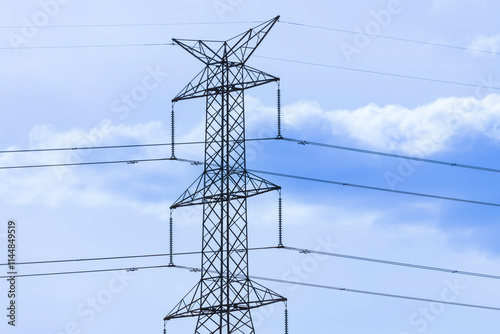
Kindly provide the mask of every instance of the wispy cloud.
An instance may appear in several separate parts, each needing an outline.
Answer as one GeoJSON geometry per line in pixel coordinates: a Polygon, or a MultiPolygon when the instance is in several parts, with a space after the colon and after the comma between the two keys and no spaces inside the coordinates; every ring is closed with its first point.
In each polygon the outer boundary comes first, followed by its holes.
{"type": "MultiPolygon", "coordinates": [[[[162,167],[153,164],[137,168],[114,168],[110,170],[102,168],[79,168],[73,167],[6,170],[0,172],[0,179],[4,188],[0,195],[2,201],[17,205],[39,204],[57,207],[70,203],[78,203],[83,206],[122,205],[133,208],[142,213],[158,216],[163,219],[168,215],[168,205],[147,200],[137,191],[121,192],[119,186],[126,178],[133,187],[139,179],[144,180],[162,171],[162,167]]],[[[29,135],[32,148],[78,147],[130,143],[168,142],[169,135],[161,122],[151,122],[132,125],[115,125],[105,122],[87,130],[78,128],[60,131],[49,125],[35,125],[29,135]]],[[[5,154],[0,156],[0,166],[11,166],[81,162],[94,161],[125,160],[135,158],[156,158],[169,155],[166,148],[156,148],[152,149],[136,149],[129,151],[102,150],[98,151],[82,150],[35,153],[5,154]]],[[[147,189],[151,192],[158,192],[158,189],[147,189]]],[[[178,169],[173,165],[173,171],[178,169]]]]}
{"type": "MultiPolygon", "coordinates": [[[[481,36],[476,36],[471,42],[468,47],[470,49],[479,50],[483,50],[491,52],[499,52],[500,50],[500,33],[498,33],[498,34],[490,36],[480,35],[481,36]]],[[[475,52],[471,54],[475,54],[476,56],[480,54],[475,52]]],[[[485,55],[483,52],[481,55],[485,55]]]]}
{"type": "Polygon", "coordinates": [[[285,108],[285,125],[293,129],[307,129],[310,135],[321,133],[325,135],[347,137],[367,147],[409,154],[422,155],[428,155],[438,152],[453,149],[456,142],[465,136],[474,137],[485,136],[495,140],[500,140],[500,95],[492,94],[482,99],[458,97],[442,98],[425,105],[410,109],[399,105],[379,106],[375,104],[370,104],[354,110],[339,110],[327,111],[322,109],[317,102],[300,101],[285,108]]]}

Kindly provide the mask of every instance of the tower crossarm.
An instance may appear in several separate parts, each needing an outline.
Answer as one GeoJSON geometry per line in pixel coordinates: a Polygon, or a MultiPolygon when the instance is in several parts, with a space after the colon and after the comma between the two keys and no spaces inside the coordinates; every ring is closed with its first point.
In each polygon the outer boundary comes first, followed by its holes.
{"type": "Polygon", "coordinates": [[[269,83],[279,81],[279,78],[264,72],[248,66],[235,63],[229,63],[226,69],[221,66],[212,65],[207,66],[171,101],[174,102],[220,94],[223,92],[231,92],[248,89],[269,83]],[[229,73],[230,82],[221,82],[214,78],[219,78],[223,70],[229,73]]]}

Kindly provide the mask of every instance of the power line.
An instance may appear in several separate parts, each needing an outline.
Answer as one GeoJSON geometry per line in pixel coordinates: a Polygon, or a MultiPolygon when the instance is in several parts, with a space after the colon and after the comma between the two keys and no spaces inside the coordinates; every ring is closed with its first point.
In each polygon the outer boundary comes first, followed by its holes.
{"type": "MultiPolygon", "coordinates": [[[[29,149],[7,150],[0,151],[0,154],[17,153],[25,153],[44,152],[65,151],[88,150],[107,149],[130,148],[152,147],[163,146],[170,146],[170,143],[157,143],[155,144],[136,144],[124,145],[102,146],[90,146],[80,147],[58,148],[51,148],[29,149]]],[[[201,144],[205,142],[185,142],[183,143],[175,143],[178,145],[182,145],[201,144]]]]}
{"type": "Polygon", "coordinates": [[[435,271],[461,275],[492,279],[499,280],[500,276],[496,275],[485,274],[465,271],[455,270],[429,266],[400,262],[357,256],[343,254],[318,251],[293,247],[283,246],[282,249],[293,251],[298,251],[304,254],[312,253],[316,254],[347,259],[361,261],[370,262],[374,263],[418,269],[431,271],[435,271]]]}
{"type": "MultiPolygon", "coordinates": [[[[269,246],[267,247],[258,247],[248,248],[248,251],[283,249],[291,251],[297,251],[303,254],[309,254],[309,253],[352,260],[368,262],[387,265],[405,267],[430,271],[436,271],[460,275],[478,277],[482,278],[499,280],[500,276],[474,272],[448,269],[440,267],[436,267],[400,262],[379,259],[343,254],[319,251],[301,248],[285,246],[281,247],[277,246],[269,246]]],[[[127,259],[129,259],[163,257],[175,256],[196,255],[201,254],[200,250],[191,252],[163,253],[152,254],[119,256],[72,259],[48,260],[17,262],[15,266],[26,265],[53,264],[59,263],[86,262],[105,261],[127,259]]],[[[0,263],[0,266],[5,266],[10,265],[7,263],[0,263]]]]}
{"type": "MultiPolygon", "coordinates": [[[[33,261],[17,262],[15,264],[16,266],[25,265],[51,264],[62,263],[82,262],[105,261],[113,260],[130,259],[143,258],[162,257],[166,257],[172,255],[169,253],[158,253],[160,254],[137,255],[122,256],[108,257],[84,258],[78,259],[73,259],[51,260],[33,261]]],[[[202,252],[190,252],[172,253],[173,256],[193,255],[197,255],[202,252]]],[[[10,263],[1,263],[0,266],[8,266],[10,263]]]]}
{"type": "Polygon", "coordinates": [[[271,278],[255,276],[251,276],[252,279],[267,281],[285,284],[296,285],[321,289],[334,290],[353,293],[376,296],[409,300],[427,302],[449,305],[472,308],[488,310],[500,311],[500,308],[473,304],[460,303],[441,300],[424,298],[408,296],[396,294],[392,294],[363,290],[352,289],[340,287],[333,286],[308,283],[303,282],[271,278]]]}
{"type": "MultiPolygon", "coordinates": [[[[430,42],[405,38],[383,35],[373,34],[343,29],[306,24],[297,22],[283,21],[279,21],[279,23],[283,24],[316,29],[332,31],[350,34],[367,36],[371,37],[419,44],[433,46],[455,49],[467,51],[485,53],[499,55],[500,53],[495,51],[471,48],[453,45],[430,42]]],[[[178,26],[201,25],[219,25],[242,24],[248,24],[261,23],[264,21],[242,21],[238,22],[195,22],[173,23],[140,23],[118,24],[99,24],[65,25],[37,26],[36,29],[48,29],[71,28],[97,28],[120,27],[141,27],[164,26],[178,26]]],[[[26,26],[0,26],[0,29],[21,29],[26,28],[26,26]]],[[[32,28],[36,26],[28,26],[32,28]]]]}
{"type": "Polygon", "coordinates": [[[387,76],[409,79],[448,84],[479,88],[485,88],[495,90],[500,90],[500,87],[496,87],[480,85],[475,84],[452,81],[437,79],[407,75],[386,72],[370,70],[349,67],[333,65],[311,62],[280,58],[264,56],[254,56],[259,58],[279,61],[299,64],[315,66],[343,70],[365,73],[387,76]]]}
{"type": "Polygon", "coordinates": [[[295,179],[307,181],[323,183],[357,188],[364,189],[387,192],[408,195],[430,198],[437,199],[452,201],[461,202],[472,204],[500,207],[500,204],[496,203],[487,202],[464,199],[458,198],[435,195],[415,192],[411,192],[378,187],[369,186],[349,183],[335,181],[301,176],[286,174],[282,173],[254,170],[248,170],[255,173],[264,174],[295,179]]]}
{"type": "MultiPolygon", "coordinates": [[[[255,57],[272,60],[315,66],[358,72],[372,74],[395,77],[432,82],[450,84],[470,87],[491,89],[494,90],[500,90],[500,87],[487,86],[453,81],[406,75],[379,71],[354,68],[350,67],[340,66],[325,64],[281,58],[262,56],[255,56],[255,57]]],[[[155,43],[151,44],[116,44],[94,45],[84,45],[62,46],[31,46],[9,47],[0,47],[0,50],[10,50],[33,49],[43,49],[86,48],[101,48],[124,47],[172,46],[176,44],[173,43],[155,43]]]]}
{"type": "MultiPolygon", "coordinates": [[[[279,61],[307,65],[323,67],[357,72],[380,75],[387,76],[424,81],[449,84],[469,87],[490,89],[495,90],[500,90],[500,87],[495,87],[461,82],[445,80],[430,78],[386,72],[370,70],[341,66],[296,60],[281,58],[262,56],[254,56],[259,58],[279,61]]],[[[9,50],[32,49],[52,49],[75,48],[98,48],[121,47],[132,47],[155,46],[172,46],[176,44],[172,43],[155,43],[153,44],[127,44],[89,45],[58,46],[36,46],[14,47],[0,47],[0,50],[9,50]]]]}
{"type": "Polygon", "coordinates": [[[309,145],[329,148],[349,151],[361,153],[381,156],[395,158],[403,159],[422,162],[434,164],[445,165],[445,166],[461,168],[490,172],[500,173],[500,169],[462,164],[443,161],[416,157],[404,155],[388,153],[384,152],[362,149],[330,144],[309,141],[297,139],[289,138],[281,138],[283,140],[291,142],[295,142],[302,145],[309,145]]]}
{"type": "MultiPolygon", "coordinates": [[[[257,141],[282,140],[290,142],[294,142],[305,146],[307,145],[323,147],[360,153],[408,160],[441,165],[452,167],[462,168],[489,172],[500,173],[500,169],[457,163],[411,156],[384,152],[337,145],[291,138],[283,137],[279,138],[273,137],[275,138],[259,138],[245,139],[246,142],[257,141]]],[[[42,152],[65,151],[88,150],[110,149],[133,148],[152,147],[171,146],[171,143],[151,143],[149,144],[135,144],[121,145],[99,146],[70,147],[64,148],[52,148],[30,149],[6,150],[0,151],[0,154],[17,153],[29,153],[42,152]]],[[[204,144],[204,141],[193,141],[189,142],[176,142],[175,145],[197,145],[204,144]]]]}
{"type": "MultiPolygon", "coordinates": [[[[290,142],[294,142],[305,146],[308,145],[323,147],[354,152],[381,156],[402,159],[447,166],[452,167],[462,168],[489,172],[500,173],[500,169],[485,167],[471,165],[417,157],[371,150],[350,147],[324,143],[284,137],[279,138],[275,137],[273,138],[259,138],[245,139],[246,142],[257,141],[282,140],[290,142]]],[[[88,150],[110,149],[133,148],[152,147],[171,146],[171,143],[151,143],[149,144],[136,144],[120,145],[98,146],[71,147],[63,148],[20,149],[16,150],[4,150],[0,151],[0,154],[17,153],[29,153],[42,152],[65,151],[88,150]]],[[[197,145],[204,144],[204,141],[193,141],[189,142],[176,142],[175,145],[197,145]]]]}
{"type": "MultiPolygon", "coordinates": [[[[260,170],[246,169],[251,172],[276,176],[302,180],[350,187],[379,191],[416,196],[437,199],[473,204],[489,206],[500,207],[500,204],[488,202],[471,200],[458,198],[435,195],[416,192],[411,192],[378,187],[369,186],[336,181],[294,175],[260,170]]],[[[166,161],[176,161],[189,163],[193,165],[203,165],[203,162],[194,160],[177,158],[158,158],[156,159],[119,160],[111,161],[90,162],[72,163],[50,164],[15,166],[1,166],[0,170],[36,168],[59,167],[94,165],[117,164],[123,163],[130,164],[135,164],[141,162],[166,161]]]]}
{"type": "MultiPolygon", "coordinates": [[[[364,290],[352,289],[327,285],[314,284],[310,283],[257,276],[249,276],[250,279],[260,280],[284,284],[304,286],[312,288],[332,290],[383,297],[417,301],[429,302],[456,306],[472,308],[487,310],[500,311],[500,308],[481,305],[461,303],[452,302],[441,300],[432,299],[408,296],[396,294],[391,294],[364,290]]],[[[13,275],[18,278],[31,277],[37,277],[63,275],[98,273],[118,271],[134,271],[150,269],[169,268],[173,268],[187,270],[191,272],[200,272],[199,268],[183,266],[156,265],[154,266],[128,267],[116,268],[112,268],[89,270],[56,272],[13,275]]],[[[0,279],[10,278],[14,276],[0,276],[0,279]]]]}
{"type": "Polygon", "coordinates": [[[373,34],[362,32],[335,28],[311,25],[293,22],[280,21],[280,23],[285,24],[317,29],[334,31],[339,32],[357,35],[369,36],[370,37],[385,39],[400,41],[425,45],[441,47],[461,50],[475,52],[486,53],[491,54],[500,55],[500,53],[493,51],[481,49],[477,49],[465,47],[453,45],[437,43],[423,41],[411,39],[395,37],[391,36],[383,35],[373,34]]]}
{"type": "Polygon", "coordinates": [[[104,24],[70,25],[59,25],[37,26],[0,26],[0,29],[11,29],[34,28],[41,29],[64,28],[84,28],[107,27],[131,27],[154,26],[175,26],[198,25],[219,25],[242,24],[246,24],[261,23],[264,21],[242,21],[238,22],[201,22],[167,23],[140,23],[118,24],[104,24]]]}
{"type": "Polygon", "coordinates": [[[140,47],[163,46],[171,46],[175,44],[169,43],[151,43],[149,44],[113,44],[91,45],[73,45],[65,46],[61,45],[55,46],[30,46],[8,47],[0,47],[0,50],[18,50],[39,49],[63,49],[86,48],[101,48],[124,47],[140,47]]]}
{"type": "Polygon", "coordinates": [[[177,160],[182,161],[182,159],[162,158],[156,158],[154,159],[148,159],[126,160],[103,161],[95,162],[90,162],[70,163],[48,164],[31,165],[9,166],[0,166],[0,170],[19,169],[37,168],[60,167],[80,166],[93,165],[119,164],[124,164],[122,163],[131,164],[135,164],[141,162],[165,161],[177,160]]]}
{"type": "MultiPolygon", "coordinates": [[[[0,151],[0,154],[15,153],[27,153],[42,152],[65,151],[87,150],[108,149],[135,148],[150,147],[167,146],[171,146],[173,143],[151,143],[149,144],[133,144],[119,145],[97,146],[70,147],[62,148],[51,148],[29,149],[8,150],[4,150],[0,151]]],[[[174,146],[175,145],[194,145],[205,144],[205,141],[191,141],[189,142],[175,142],[174,146]]],[[[251,139],[245,139],[246,142],[257,141],[273,140],[277,138],[253,138],[251,139]]]]}
{"type": "Polygon", "coordinates": [[[118,271],[136,271],[142,269],[168,268],[170,265],[156,265],[154,266],[128,267],[114,268],[97,269],[89,270],[67,271],[55,272],[37,273],[27,274],[20,274],[12,275],[0,276],[0,279],[2,279],[14,277],[19,278],[32,277],[53,276],[64,275],[81,274],[94,273],[98,273],[118,271]]]}
{"type": "MultiPolygon", "coordinates": [[[[323,67],[357,72],[380,75],[387,76],[424,81],[449,84],[469,87],[490,89],[495,90],[500,90],[500,87],[487,86],[475,84],[438,79],[422,77],[393,73],[348,67],[310,62],[288,59],[263,56],[254,56],[259,58],[307,65],[323,67]]],[[[4,47],[0,47],[0,50],[10,50],[33,49],[52,49],[75,48],[99,48],[122,47],[133,47],[156,46],[171,46],[176,45],[173,43],[155,43],[151,44],[118,44],[96,45],[84,45],[62,46],[38,46],[4,47]]]]}
{"type": "MultiPolygon", "coordinates": [[[[195,251],[193,252],[180,252],[169,254],[171,253],[160,253],[156,254],[136,255],[120,256],[108,257],[85,258],[77,259],[71,259],[49,260],[34,261],[16,262],[15,266],[24,265],[53,264],[58,263],[84,262],[101,261],[117,260],[126,259],[145,258],[160,257],[177,256],[192,255],[196,255],[201,254],[201,251],[195,251]]],[[[263,250],[276,249],[278,246],[270,246],[268,247],[255,247],[246,249],[249,251],[263,250]]],[[[10,263],[0,263],[0,266],[8,266],[10,263]]]]}

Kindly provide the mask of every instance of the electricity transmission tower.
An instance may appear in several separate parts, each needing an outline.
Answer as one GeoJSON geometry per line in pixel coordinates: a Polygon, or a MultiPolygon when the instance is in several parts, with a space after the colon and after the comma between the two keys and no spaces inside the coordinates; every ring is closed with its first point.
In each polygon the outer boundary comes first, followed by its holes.
{"type": "Polygon", "coordinates": [[[165,323],[173,318],[198,317],[195,333],[255,333],[250,310],[273,303],[287,301],[282,296],[249,279],[247,225],[247,198],[280,189],[280,187],[256,175],[249,173],[246,168],[245,141],[244,91],[251,88],[280,80],[275,77],[245,64],[280,17],[277,17],[226,41],[172,40],[203,63],[206,67],[171,101],[175,103],[182,100],[206,97],[206,122],[204,171],[171,207],[171,209],[195,205],[203,205],[203,228],[201,280],[174,308],[164,319],[165,323]]]}

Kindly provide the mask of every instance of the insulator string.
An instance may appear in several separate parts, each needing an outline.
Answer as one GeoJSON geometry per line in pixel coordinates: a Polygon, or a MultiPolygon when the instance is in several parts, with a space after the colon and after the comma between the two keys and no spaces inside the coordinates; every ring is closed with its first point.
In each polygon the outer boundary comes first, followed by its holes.
{"type": "Polygon", "coordinates": [[[278,81],[277,100],[277,123],[278,130],[277,137],[279,139],[283,138],[281,132],[281,95],[280,82],[278,81]]]}
{"type": "Polygon", "coordinates": [[[172,213],[173,215],[173,210],[170,210],[169,230],[169,247],[170,259],[169,266],[174,266],[173,259],[173,218],[172,213]]]}
{"type": "Polygon", "coordinates": [[[282,221],[282,202],[281,189],[279,189],[279,193],[278,210],[278,214],[279,232],[279,241],[278,246],[279,248],[283,248],[283,238],[282,234],[283,230],[282,221]]]}
{"type": "Polygon", "coordinates": [[[176,159],[175,154],[175,113],[174,108],[175,102],[172,103],[171,118],[171,159],[176,159]]]}
{"type": "Polygon", "coordinates": [[[288,328],[289,324],[288,315],[287,303],[285,301],[285,334],[288,334],[289,333],[288,328]]]}

